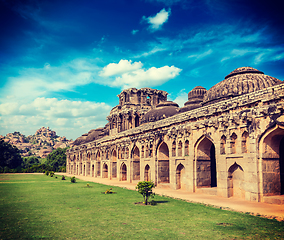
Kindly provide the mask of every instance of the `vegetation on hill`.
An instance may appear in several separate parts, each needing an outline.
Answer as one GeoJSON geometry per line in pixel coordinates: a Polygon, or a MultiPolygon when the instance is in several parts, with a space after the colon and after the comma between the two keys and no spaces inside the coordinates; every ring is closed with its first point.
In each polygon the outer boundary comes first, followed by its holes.
{"type": "Polygon", "coordinates": [[[3,140],[18,148],[22,157],[29,157],[34,156],[40,158],[46,158],[48,154],[49,154],[54,150],[58,148],[63,148],[70,147],[74,142],[65,138],[67,137],[61,137],[57,135],[55,131],[53,131],[48,127],[42,127],[36,131],[34,135],[25,136],[19,132],[9,133],[5,136],[0,136],[0,139],[3,138],[3,140]]]}
{"type": "Polygon", "coordinates": [[[48,155],[46,159],[42,159],[35,156],[26,157],[22,158],[20,154],[20,150],[16,147],[7,142],[0,138],[0,173],[15,172],[34,172],[55,171],[59,171],[66,172],[66,157],[65,153],[67,148],[58,148],[54,150],[48,155]]]}

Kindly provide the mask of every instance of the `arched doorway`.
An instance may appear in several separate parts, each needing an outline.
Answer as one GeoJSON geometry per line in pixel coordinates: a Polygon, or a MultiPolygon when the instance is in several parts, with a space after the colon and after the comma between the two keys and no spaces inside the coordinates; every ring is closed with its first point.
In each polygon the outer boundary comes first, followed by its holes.
{"type": "Polygon", "coordinates": [[[94,177],[94,164],[92,164],[92,177],[94,177]]]}
{"type": "Polygon", "coordinates": [[[235,163],[229,168],[228,173],[228,197],[232,197],[232,196],[244,199],[245,198],[244,181],[244,172],[241,166],[236,163],[235,163]]]}
{"type": "Polygon", "coordinates": [[[121,168],[121,181],[126,181],[127,179],[127,167],[125,163],[122,163],[121,168]]]}
{"type": "Polygon", "coordinates": [[[96,165],[96,171],[97,169],[96,173],[97,177],[98,177],[102,176],[100,175],[101,171],[101,160],[100,153],[98,150],[97,155],[96,160],[97,158],[96,165]]]}
{"type": "Polygon", "coordinates": [[[144,181],[150,181],[151,179],[150,165],[149,167],[148,163],[145,167],[144,177],[144,181]]]}
{"type": "Polygon", "coordinates": [[[133,152],[133,157],[132,155],[133,161],[133,180],[140,180],[140,155],[139,150],[137,146],[135,146],[133,152]]]}
{"type": "Polygon", "coordinates": [[[169,175],[169,150],[167,145],[164,141],[163,143],[161,143],[158,149],[158,183],[168,183],[170,182],[169,175]]]}
{"type": "Polygon", "coordinates": [[[140,122],[139,117],[140,116],[136,115],[135,120],[135,127],[137,127],[141,124],[139,124],[140,122]]]}
{"type": "Polygon", "coordinates": [[[216,158],[215,147],[213,143],[208,137],[204,136],[204,137],[200,139],[196,146],[197,147],[196,156],[196,178],[197,182],[196,183],[197,187],[217,187],[217,179],[216,162],[216,158]]]}
{"type": "Polygon", "coordinates": [[[264,196],[283,195],[284,193],[284,127],[280,126],[276,126],[266,133],[263,137],[262,147],[260,145],[260,151],[262,151],[262,180],[263,194],[264,196]]]}
{"type": "Polygon", "coordinates": [[[183,165],[181,164],[180,163],[177,167],[176,172],[176,188],[179,189],[184,189],[185,187],[185,180],[186,182],[185,173],[185,169],[183,165]]]}
{"type": "Polygon", "coordinates": [[[112,166],[111,170],[112,174],[112,178],[116,178],[117,176],[117,155],[116,150],[113,150],[112,155],[112,166]]]}
{"type": "Polygon", "coordinates": [[[102,172],[102,177],[104,178],[108,178],[108,168],[107,164],[104,163],[103,165],[102,172]]]}

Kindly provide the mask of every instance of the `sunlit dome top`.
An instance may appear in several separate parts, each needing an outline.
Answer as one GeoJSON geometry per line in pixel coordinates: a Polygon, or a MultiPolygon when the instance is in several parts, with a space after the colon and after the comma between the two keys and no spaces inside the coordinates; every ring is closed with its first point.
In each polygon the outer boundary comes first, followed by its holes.
{"type": "Polygon", "coordinates": [[[203,104],[207,104],[216,102],[227,99],[244,94],[256,91],[282,83],[282,81],[273,77],[266,75],[262,72],[258,70],[251,67],[242,67],[236,69],[226,76],[224,80],[218,83],[211,88],[205,93],[204,98],[203,104]]]}

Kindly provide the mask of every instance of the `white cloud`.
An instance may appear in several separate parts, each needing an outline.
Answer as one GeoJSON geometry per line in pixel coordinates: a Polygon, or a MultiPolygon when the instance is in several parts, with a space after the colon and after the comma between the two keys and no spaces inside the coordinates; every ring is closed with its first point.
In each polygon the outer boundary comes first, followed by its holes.
{"type": "Polygon", "coordinates": [[[163,9],[153,17],[147,17],[143,16],[142,20],[146,21],[150,24],[149,29],[153,31],[159,30],[164,23],[167,22],[168,19],[171,12],[170,8],[167,12],[165,9],[163,9]]]}
{"type": "Polygon", "coordinates": [[[140,62],[134,62],[133,64],[131,60],[120,60],[118,64],[114,63],[111,63],[109,64],[105,67],[103,69],[100,73],[99,75],[105,77],[121,74],[133,71],[141,68],[144,65],[140,62]]]}
{"type": "Polygon", "coordinates": [[[93,76],[96,75],[99,70],[99,68],[92,59],[77,59],[67,63],[65,63],[60,66],[51,66],[48,62],[41,68],[32,68],[24,69],[20,70],[19,76],[15,77],[9,77],[7,85],[0,89],[1,102],[6,102],[8,97],[20,100],[25,99],[25,101],[30,100],[30,101],[38,97],[47,96],[52,92],[67,91],[73,91],[74,88],[78,86],[82,86],[93,82],[93,76]]]}
{"type": "Polygon", "coordinates": [[[61,134],[74,139],[83,134],[82,128],[84,132],[97,127],[103,127],[106,122],[106,117],[111,109],[111,106],[104,103],[98,103],[86,101],[85,102],[81,101],[59,100],[55,98],[48,98],[40,97],[31,102],[23,104],[13,102],[0,104],[0,112],[1,118],[0,120],[1,130],[0,134],[4,135],[8,131],[13,132],[16,130],[26,134],[33,134],[35,130],[43,126],[48,126],[57,131],[61,131],[61,134]]]}
{"type": "Polygon", "coordinates": [[[177,94],[176,98],[172,100],[171,96],[169,96],[169,100],[170,100],[178,104],[180,108],[183,107],[185,102],[188,101],[188,93],[185,92],[185,89],[183,89],[177,94]]]}
{"type": "Polygon", "coordinates": [[[110,63],[105,67],[103,69],[99,74],[103,79],[96,80],[98,84],[103,84],[112,87],[118,87],[122,89],[134,87],[136,88],[147,87],[152,87],[160,85],[178,76],[182,69],[180,69],[174,66],[168,67],[170,66],[164,66],[159,68],[153,67],[149,69],[142,68],[143,64],[140,62],[136,62],[132,63],[132,61],[125,60],[121,60],[118,64],[114,63],[110,63]]]}
{"type": "Polygon", "coordinates": [[[139,88],[144,87],[152,87],[161,85],[166,82],[178,76],[181,70],[181,69],[178,68],[173,66],[169,67],[170,66],[166,66],[159,68],[153,67],[147,70],[143,69],[139,69],[129,73],[124,73],[121,77],[117,77],[111,84],[111,85],[116,87],[120,87],[123,89],[133,87],[139,88]]]}

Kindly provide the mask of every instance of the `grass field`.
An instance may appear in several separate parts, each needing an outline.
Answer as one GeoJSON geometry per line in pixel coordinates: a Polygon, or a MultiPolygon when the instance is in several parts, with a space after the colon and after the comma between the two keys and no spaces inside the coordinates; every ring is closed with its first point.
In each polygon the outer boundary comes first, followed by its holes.
{"type": "Polygon", "coordinates": [[[19,174],[0,174],[0,239],[284,239],[284,222],[262,218],[240,213],[228,211],[160,196],[154,197],[158,205],[148,206],[133,204],[143,200],[142,196],[137,192],[117,187],[112,187],[116,194],[102,194],[109,186],[83,181],[77,179],[77,183],[71,183],[68,176],[64,182],[59,175],[57,179],[45,175],[19,174]],[[86,187],[88,182],[91,187],[86,187]]]}

